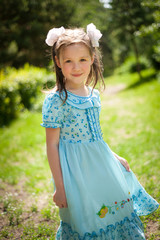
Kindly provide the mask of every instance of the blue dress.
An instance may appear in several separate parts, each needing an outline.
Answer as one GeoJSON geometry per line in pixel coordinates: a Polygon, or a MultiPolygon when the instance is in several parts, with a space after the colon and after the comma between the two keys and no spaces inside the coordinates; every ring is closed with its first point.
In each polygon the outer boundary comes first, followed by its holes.
{"type": "Polygon", "coordinates": [[[56,236],[56,240],[117,240],[136,240],[145,239],[143,230],[143,226],[138,216],[143,215],[147,215],[156,210],[159,205],[145,190],[138,181],[133,172],[128,172],[113,154],[106,142],[104,142],[99,122],[99,116],[101,107],[99,91],[95,89],[93,90],[89,87],[90,94],[86,97],[76,95],[68,91],[68,96],[67,100],[63,105],[58,91],[47,95],[44,101],[42,113],[43,113],[43,122],[41,125],[46,128],[60,128],[59,154],[63,177],[64,184],[68,207],[59,209],[61,221],[56,236]]]}

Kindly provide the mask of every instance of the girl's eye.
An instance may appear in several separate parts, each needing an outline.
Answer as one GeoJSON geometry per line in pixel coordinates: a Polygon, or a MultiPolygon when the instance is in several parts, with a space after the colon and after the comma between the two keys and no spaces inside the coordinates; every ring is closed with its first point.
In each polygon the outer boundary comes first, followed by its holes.
{"type": "Polygon", "coordinates": [[[82,62],[87,60],[85,59],[81,59],[82,62]]]}
{"type": "Polygon", "coordinates": [[[71,60],[67,60],[64,62],[69,63],[71,62],[71,60]]]}

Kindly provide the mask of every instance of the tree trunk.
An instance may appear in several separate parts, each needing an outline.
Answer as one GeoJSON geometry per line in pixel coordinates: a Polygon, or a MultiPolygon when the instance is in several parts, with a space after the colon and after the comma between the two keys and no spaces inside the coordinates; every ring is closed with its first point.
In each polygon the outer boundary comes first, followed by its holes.
{"type": "Polygon", "coordinates": [[[137,45],[136,40],[134,37],[134,35],[132,38],[132,42],[135,54],[136,58],[136,64],[137,72],[139,76],[140,80],[142,79],[141,70],[139,58],[139,53],[137,45]]]}
{"type": "Polygon", "coordinates": [[[129,1],[127,0],[125,1],[126,7],[126,9],[129,15],[129,18],[128,19],[130,24],[131,30],[130,32],[132,44],[133,44],[133,48],[135,53],[136,61],[137,72],[139,76],[140,80],[142,79],[141,70],[139,58],[139,53],[138,48],[134,34],[135,30],[135,26],[132,20],[132,15],[130,13],[131,6],[129,5],[129,1]]]}

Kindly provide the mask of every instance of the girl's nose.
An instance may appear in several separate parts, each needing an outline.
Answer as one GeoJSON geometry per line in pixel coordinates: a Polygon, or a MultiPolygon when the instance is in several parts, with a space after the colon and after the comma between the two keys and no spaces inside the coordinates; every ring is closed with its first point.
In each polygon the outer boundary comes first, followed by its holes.
{"type": "Polygon", "coordinates": [[[80,67],[79,63],[74,63],[73,68],[75,70],[79,70],[80,68],[80,67]]]}

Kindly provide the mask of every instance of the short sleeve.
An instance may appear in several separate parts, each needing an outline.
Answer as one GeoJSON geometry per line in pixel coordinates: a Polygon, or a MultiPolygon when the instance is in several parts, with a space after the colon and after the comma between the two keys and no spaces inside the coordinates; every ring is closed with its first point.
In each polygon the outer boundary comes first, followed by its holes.
{"type": "Polygon", "coordinates": [[[51,93],[47,95],[44,101],[42,109],[42,117],[43,123],[39,125],[43,126],[41,127],[50,128],[60,128],[62,127],[63,119],[63,110],[62,101],[57,93],[51,93]]]}

